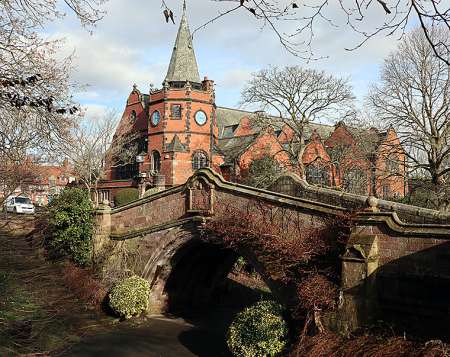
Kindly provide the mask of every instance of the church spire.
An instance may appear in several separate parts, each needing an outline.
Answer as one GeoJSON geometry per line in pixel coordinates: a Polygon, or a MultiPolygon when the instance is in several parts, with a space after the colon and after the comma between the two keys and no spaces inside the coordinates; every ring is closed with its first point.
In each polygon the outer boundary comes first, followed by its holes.
{"type": "Polygon", "coordinates": [[[177,36],[173,50],[167,74],[165,80],[170,83],[173,82],[185,82],[187,81],[195,83],[200,83],[200,78],[194,50],[192,43],[192,39],[186,15],[186,3],[184,0],[183,5],[183,12],[180,23],[177,36]]]}

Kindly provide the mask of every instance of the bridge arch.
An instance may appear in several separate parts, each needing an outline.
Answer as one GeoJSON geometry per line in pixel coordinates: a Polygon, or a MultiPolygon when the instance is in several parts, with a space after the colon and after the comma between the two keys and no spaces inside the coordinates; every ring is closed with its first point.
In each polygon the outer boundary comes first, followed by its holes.
{"type": "MultiPolygon", "coordinates": [[[[383,313],[383,309],[393,309],[407,311],[409,315],[417,313],[415,306],[420,305],[427,314],[447,325],[449,321],[441,312],[445,306],[419,294],[404,299],[404,291],[398,287],[406,274],[418,292],[425,291],[423,282],[432,278],[437,288],[448,289],[450,266],[446,263],[450,254],[450,215],[415,207],[310,186],[291,175],[280,179],[272,192],[228,182],[210,170],[201,168],[185,185],[173,187],[117,208],[100,207],[97,213],[98,226],[94,243],[95,256],[113,255],[115,241],[122,241],[140,255],[133,271],[150,280],[152,288],[152,300],[156,311],[160,311],[184,295],[193,296],[193,292],[199,293],[201,299],[207,297],[207,289],[197,289],[209,285],[204,282],[216,282],[226,269],[212,269],[217,260],[226,266],[233,256],[203,245],[199,237],[199,228],[208,217],[214,216],[225,202],[230,202],[237,207],[245,207],[262,202],[272,207],[271,213],[287,218],[297,216],[310,225],[315,225],[323,216],[335,216],[353,210],[359,211],[353,218],[353,226],[342,261],[342,277],[341,286],[344,306],[341,311],[346,314],[344,330],[351,330],[383,313]],[[187,279],[186,275],[194,279],[197,274],[197,281],[187,279]],[[209,254],[216,259],[204,259],[209,254]],[[396,289],[385,289],[393,285],[396,289]]],[[[283,298],[283,293],[271,285],[271,290],[283,298]]]]}
{"type": "Polygon", "coordinates": [[[136,273],[149,281],[151,288],[150,305],[154,312],[169,312],[173,313],[182,312],[187,308],[196,308],[203,307],[213,301],[239,256],[243,256],[259,275],[270,290],[275,299],[283,304],[287,304],[286,299],[289,294],[274,283],[266,273],[263,266],[251,252],[240,249],[236,250],[206,241],[201,238],[201,222],[189,222],[183,225],[125,240],[125,251],[133,250],[139,252],[139,257],[131,268],[136,273]]]}

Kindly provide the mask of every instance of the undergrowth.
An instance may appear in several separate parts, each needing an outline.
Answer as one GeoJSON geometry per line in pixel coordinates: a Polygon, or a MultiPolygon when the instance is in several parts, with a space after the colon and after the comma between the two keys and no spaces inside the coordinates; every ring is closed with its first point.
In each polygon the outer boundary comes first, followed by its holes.
{"type": "Polygon", "coordinates": [[[80,341],[81,336],[95,328],[108,325],[110,320],[100,318],[98,312],[87,308],[88,301],[93,302],[93,298],[98,290],[96,285],[89,283],[84,274],[84,270],[76,267],[72,264],[72,269],[67,270],[67,266],[60,262],[49,262],[45,257],[43,246],[45,231],[40,223],[36,223],[36,230],[26,236],[0,235],[0,356],[29,355],[49,355],[60,353],[73,343],[80,341]],[[74,281],[86,294],[86,300],[73,289],[74,281]],[[69,280],[73,284],[66,284],[69,280]]]}
{"type": "Polygon", "coordinates": [[[387,336],[386,330],[362,332],[349,338],[342,337],[328,330],[322,322],[324,313],[335,310],[339,302],[339,286],[341,279],[341,263],[340,256],[344,253],[352,222],[352,214],[317,219],[313,222],[298,213],[255,202],[245,207],[236,208],[236,204],[223,205],[213,218],[205,223],[202,239],[234,250],[259,267],[259,272],[268,283],[280,291],[271,291],[288,310],[290,317],[290,327],[292,339],[290,355],[295,357],[306,356],[374,356],[378,357],[395,356],[432,357],[450,356],[448,345],[435,341],[426,345],[417,342],[409,341],[392,333],[387,336]]]}

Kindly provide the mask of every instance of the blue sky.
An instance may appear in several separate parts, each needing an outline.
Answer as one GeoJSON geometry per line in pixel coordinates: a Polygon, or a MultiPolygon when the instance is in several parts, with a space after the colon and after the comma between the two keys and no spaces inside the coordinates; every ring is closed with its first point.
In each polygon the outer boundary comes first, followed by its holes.
{"type": "MultiPolygon", "coordinates": [[[[75,57],[72,79],[85,88],[76,94],[76,99],[86,107],[88,117],[100,114],[108,108],[114,108],[121,112],[134,82],[142,92],[148,92],[150,82],[159,88],[166,73],[181,14],[182,1],[178,0],[166,0],[167,5],[175,11],[177,24],[165,24],[160,1],[151,0],[109,0],[105,7],[107,14],[91,34],[80,26],[76,19],[70,15],[52,24],[47,33],[50,38],[66,38],[61,53],[66,54],[74,53],[75,57]]],[[[290,54],[280,45],[273,32],[260,26],[248,11],[243,9],[222,18],[196,33],[194,37],[194,45],[201,78],[206,75],[216,83],[216,103],[222,106],[237,107],[242,87],[253,72],[270,65],[297,65],[322,69],[336,76],[349,77],[357,98],[362,101],[370,84],[377,81],[382,61],[397,44],[396,38],[378,36],[359,49],[351,52],[344,50],[358,43],[359,36],[344,26],[334,28],[323,22],[317,24],[314,42],[315,52],[328,58],[308,63],[290,54]]],[[[222,11],[235,6],[235,2],[225,1],[187,0],[188,18],[191,30],[206,22],[222,11]]],[[[368,26],[373,26],[386,17],[375,6],[367,19],[368,26]]],[[[344,24],[339,11],[331,5],[328,11],[338,24],[344,24]]],[[[294,23],[285,24],[283,30],[290,31],[294,23]]]]}

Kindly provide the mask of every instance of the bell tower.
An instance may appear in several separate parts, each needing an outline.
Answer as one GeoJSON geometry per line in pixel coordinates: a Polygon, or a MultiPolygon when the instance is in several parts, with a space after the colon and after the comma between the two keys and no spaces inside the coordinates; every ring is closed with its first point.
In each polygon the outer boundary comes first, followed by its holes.
{"type": "Polygon", "coordinates": [[[150,173],[164,175],[167,185],[175,185],[184,183],[196,169],[209,166],[213,160],[213,149],[217,140],[218,129],[217,131],[215,104],[214,83],[206,77],[201,82],[186,13],[186,6],[184,2],[182,16],[180,22],[167,73],[163,83],[163,88],[150,93],[149,100],[148,147],[148,153],[150,160],[150,173]]]}

